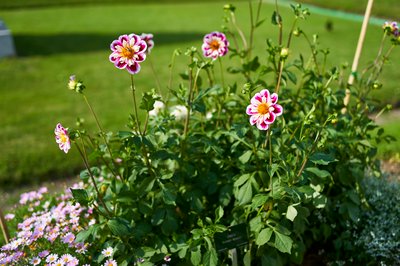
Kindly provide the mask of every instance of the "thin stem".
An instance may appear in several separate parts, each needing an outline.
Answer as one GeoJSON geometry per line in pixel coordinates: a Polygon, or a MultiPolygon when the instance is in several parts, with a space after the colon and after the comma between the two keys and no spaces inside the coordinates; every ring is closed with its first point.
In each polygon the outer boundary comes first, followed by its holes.
{"type": "Polygon", "coordinates": [[[282,77],[282,75],[284,64],[284,60],[280,60],[279,65],[279,71],[277,79],[277,82],[275,90],[276,93],[279,93],[282,77]]]}
{"type": "Polygon", "coordinates": [[[146,134],[148,124],[149,118],[149,112],[147,112],[143,131],[143,136],[147,135],[146,134]]]}
{"type": "MultiPolygon", "coordinates": [[[[187,136],[190,118],[191,106],[191,100],[194,85],[193,82],[193,70],[190,66],[189,68],[188,79],[189,87],[189,91],[187,101],[187,112],[184,127],[184,133],[185,139],[187,136]]],[[[191,60],[190,64],[194,63],[193,62],[193,58],[191,58],[191,60]]]]}
{"type": "Polygon", "coordinates": [[[161,84],[159,80],[158,76],[156,72],[153,64],[151,58],[151,56],[147,56],[148,61],[149,59],[151,69],[156,81],[157,85],[157,90],[160,96],[162,96],[161,89],[161,84]]]}
{"type": "Polygon", "coordinates": [[[292,25],[292,27],[289,34],[288,38],[287,47],[289,49],[291,42],[293,34],[294,29],[298,19],[298,17],[296,17],[292,25]]]}
{"type": "Polygon", "coordinates": [[[225,88],[224,76],[223,72],[224,73],[222,62],[222,61],[221,57],[218,57],[219,65],[220,65],[221,77],[222,87],[225,88]]]}
{"type": "Polygon", "coordinates": [[[170,70],[169,77],[167,92],[166,103],[167,106],[165,107],[168,107],[169,99],[170,95],[170,91],[172,87],[173,75],[173,71],[175,62],[175,58],[177,53],[177,51],[176,49],[173,53],[171,60],[171,64],[169,66],[170,70]]]}
{"type": "Polygon", "coordinates": [[[87,159],[86,153],[83,142],[82,143],[82,150],[80,149],[78,144],[76,145],[77,149],[80,154],[87,169],[92,182],[98,197],[101,203],[109,216],[112,216],[112,214],[103,200],[102,196],[99,191],[93,174],[90,168],[89,163],[87,159]]]}
{"type": "Polygon", "coordinates": [[[312,52],[312,56],[317,72],[318,75],[320,75],[319,67],[318,62],[316,56],[316,52],[314,46],[309,39],[307,35],[303,32],[302,33],[308,43],[310,47],[312,52]]]}
{"type": "Polygon", "coordinates": [[[280,18],[279,10],[278,6],[278,2],[279,1],[275,0],[275,4],[276,14],[278,16],[278,20],[279,34],[279,46],[283,45],[282,44],[283,30],[283,26],[281,21],[280,18]]]}
{"type": "Polygon", "coordinates": [[[240,36],[243,43],[244,49],[246,52],[247,54],[248,50],[248,47],[246,39],[243,32],[242,31],[238,26],[236,22],[236,20],[234,12],[231,12],[231,20],[233,25],[237,31],[239,35],[240,36]]]}
{"type": "Polygon", "coordinates": [[[7,245],[9,242],[10,236],[8,228],[6,223],[5,220],[4,216],[1,210],[1,207],[0,210],[0,226],[3,233],[4,238],[7,245]]]}
{"type": "MultiPolygon", "coordinates": [[[[114,162],[114,161],[110,147],[109,147],[107,139],[105,137],[105,133],[94,110],[88,100],[85,94],[82,94],[84,99],[90,110],[90,111],[95,119],[95,121],[102,137],[110,156],[112,162],[114,162]]],[[[112,171],[114,175],[115,175],[113,171],[112,171]]]]}
{"type": "Polygon", "coordinates": [[[130,75],[131,79],[131,87],[133,100],[134,104],[134,108],[135,120],[137,131],[140,135],[142,135],[140,127],[140,122],[138,116],[137,105],[135,93],[135,87],[133,79],[133,75],[130,75]]]}
{"type": "MultiPolygon", "coordinates": [[[[269,164],[271,168],[272,166],[272,148],[271,137],[271,133],[272,129],[270,128],[269,127],[268,134],[269,150],[269,164]]],[[[273,176],[271,172],[270,177],[270,183],[271,195],[273,195],[273,176]]]]}
{"type": "Polygon", "coordinates": [[[249,60],[251,57],[251,52],[253,45],[254,26],[253,10],[252,5],[252,0],[249,0],[248,2],[249,6],[250,20],[250,27],[251,25],[250,32],[249,48],[248,55],[249,60]]]}

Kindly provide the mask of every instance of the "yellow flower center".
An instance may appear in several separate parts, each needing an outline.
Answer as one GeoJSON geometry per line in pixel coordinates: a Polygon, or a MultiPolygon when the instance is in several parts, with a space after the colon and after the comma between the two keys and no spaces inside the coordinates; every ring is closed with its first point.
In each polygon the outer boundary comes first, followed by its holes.
{"type": "Polygon", "coordinates": [[[263,115],[268,113],[269,112],[269,108],[270,106],[266,103],[262,103],[258,105],[257,109],[258,113],[262,114],[263,115]]]}
{"type": "Polygon", "coordinates": [[[124,57],[132,59],[130,58],[134,58],[133,57],[135,53],[134,49],[130,47],[124,47],[121,52],[124,57]]]}
{"type": "Polygon", "coordinates": [[[66,135],[62,133],[61,135],[60,133],[60,139],[62,143],[66,143],[67,141],[67,136],[66,135]]]}
{"type": "Polygon", "coordinates": [[[210,44],[211,49],[214,50],[218,50],[220,46],[219,42],[216,40],[212,40],[210,44]]]}

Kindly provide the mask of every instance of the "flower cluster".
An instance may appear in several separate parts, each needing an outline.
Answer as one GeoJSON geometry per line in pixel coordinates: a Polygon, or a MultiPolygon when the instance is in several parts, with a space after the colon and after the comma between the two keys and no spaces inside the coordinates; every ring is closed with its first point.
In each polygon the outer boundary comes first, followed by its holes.
{"type": "Polygon", "coordinates": [[[386,34],[390,36],[391,35],[395,36],[393,37],[398,37],[400,36],[399,27],[397,23],[397,22],[392,21],[394,22],[385,22],[383,26],[383,28],[386,34]]]}
{"type": "MultiPolygon", "coordinates": [[[[18,225],[18,229],[14,238],[7,244],[0,248],[0,265],[27,265],[70,266],[83,265],[79,263],[84,261],[84,255],[87,251],[88,243],[75,242],[76,234],[80,232],[84,226],[88,226],[87,221],[91,224],[95,222],[91,217],[92,210],[83,208],[80,204],[71,202],[72,195],[68,192],[55,199],[55,205],[43,195],[47,192],[47,188],[42,188],[37,191],[28,192],[21,195],[20,203],[25,206],[28,202],[32,206],[30,216],[26,218],[18,225]],[[54,246],[60,247],[56,250],[63,250],[63,253],[55,253],[53,249],[54,246]]],[[[82,187],[83,184],[73,185],[76,188],[82,187]]]]}

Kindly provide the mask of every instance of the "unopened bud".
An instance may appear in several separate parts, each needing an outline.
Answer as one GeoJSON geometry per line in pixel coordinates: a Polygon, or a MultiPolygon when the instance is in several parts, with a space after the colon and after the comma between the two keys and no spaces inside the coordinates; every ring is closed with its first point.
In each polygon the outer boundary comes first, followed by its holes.
{"type": "Polygon", "coordinates": [[[79,93],[83,93],[82,92],[85,88],[84,84],[80,81],[77,81],[76,77],[75,75],[71,75],[69,79],[68,86],[68,87],[70,90],[74,90],[79,93]]]}
{"type": "Polygon", "coordinates": [[[282,48],[280,54],[281,59],[284,60],[288,57],[289,53],[289,49],[287,48],[282,48]]]}

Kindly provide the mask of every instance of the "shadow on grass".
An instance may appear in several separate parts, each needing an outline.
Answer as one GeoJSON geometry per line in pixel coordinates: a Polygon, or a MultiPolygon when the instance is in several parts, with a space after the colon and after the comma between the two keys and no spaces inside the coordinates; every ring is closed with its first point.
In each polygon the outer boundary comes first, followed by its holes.
{"type": "MultiPolygon", "coordinates": [[[[77,53],[81,53],[105,50],[103,51],[108,51],[111,42],[118,38],[118,34],[106,35],[108,34],[84,33],[63,33],[55,35],[44,35],[16,34],[13,36],[18,56],[23,57],[42,55],[77,53]]],[[[205,33],[193,32],[163,32],[159,33],[153,33],[154,36],[155,46],[177,43],[183,43],[197,40],[200,45],[202,43],[202,39],[205,33]]]]}

